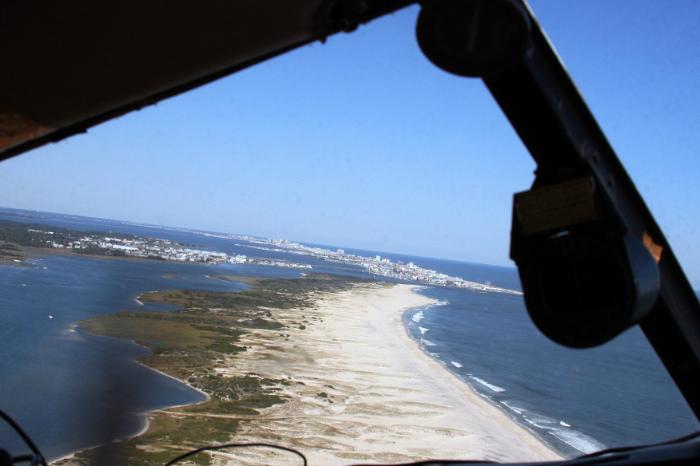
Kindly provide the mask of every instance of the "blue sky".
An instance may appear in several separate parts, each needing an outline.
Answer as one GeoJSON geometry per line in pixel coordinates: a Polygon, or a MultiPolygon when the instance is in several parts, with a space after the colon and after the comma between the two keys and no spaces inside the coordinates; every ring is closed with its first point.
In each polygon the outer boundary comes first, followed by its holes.
{"type": "MultiPolygon", "coordinates": [[[[353,34],[335,36],[325,44],[314,44],[194,91],[102,125],[80,135],[0,164],[0,205],[292,239],[304,241],[503,265],[508,264],[511,194],[529,187],[535,166],[481,82],[447,75],[430,64],[419,51],[413,34],[417,8],[410,8],[361,28],[353,34]]],[[[700,231],[700,27],[700,1],[532,1],[532,6],[593,111],[659,221],[695,286],[700,285],[700,251],[696,239],[700,231]]]]}

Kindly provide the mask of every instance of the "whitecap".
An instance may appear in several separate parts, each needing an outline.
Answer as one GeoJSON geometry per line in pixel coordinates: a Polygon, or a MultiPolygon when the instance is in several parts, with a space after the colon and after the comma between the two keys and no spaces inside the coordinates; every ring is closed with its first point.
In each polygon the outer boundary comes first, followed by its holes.
{"type": "Polygon", "coordinates": [[[421,333],[421,335],[423,335],[429,331],[429,329],[428,328],[420,327],[420,326],[418,327],[421,333]]]}
{"type": "Polygon", "coordinates": [[[495,385],[491,384],[484,380],[480,378],[470,375],[469,376],[469,377],[477,382],[493,391],[498,393],[506,391],[505,390],[505,389],[495,385]]]}
{"type": "Polygon", "coordinates": [[[423,321],[424,316],[423,311],[419,311],[412,316],[412,321],[416,323],[420,323],[422,319],[423,321]]]}
{"type": "Polygon", "coordinates": [[[550,429],[550,433],[563,442],[581,452],[586,454],[595,452],[606,448],[605,445],[599,442],[595,439],[583,433],[570,429],[550,429]]]}
{"type": "Polygon", "coordinates": [[[547,432],[566,444],[582,453],[592,453],[606,448],[606,446],[595,439],[581,432],[571,429],[571,425],[561,420],[558,421],[549,417],[532,413],[523,408],[517,406],[511,402],[502,401],[500,402],[510,410],[521,416],[523,420],[533,427],[543,430],[547,432]],[[558,427],[563,426],[564,428],[558,427]]]}
{"type": "Polygon", "coordinates": [[[454,367],[458,368],[462,368],[464,366],[460,363],[455,361],[450,361],[450,362],[454,367]]]}
{"type": "Polygon", "coordinates": [[[509,409],[517,414],[521,414],[525,412],[525,409],[516,406],[505,401],[501,401],[501,403],[509,409]]]}
{"type": "Polygon", "coordinates": [[[523,414],[523,419],[529,424],[540,429],[551,430],[556,421],[548,417],[539,415],[527,414],[523,414]]]}
{"type": "Polygon", "coordinates": [[[429,340],[421,338],[421,342],[424,346],[429,347],[435,346],[437,345],[433,342],[429,340]]]}

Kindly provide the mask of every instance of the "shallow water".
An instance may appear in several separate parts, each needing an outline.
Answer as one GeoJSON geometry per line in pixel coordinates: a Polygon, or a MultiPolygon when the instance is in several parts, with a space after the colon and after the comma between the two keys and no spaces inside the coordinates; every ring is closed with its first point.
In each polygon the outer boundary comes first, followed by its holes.
{"type": "MultiPolygon", "coordinates": [[[[243,288],[241,284],[205,279],[205,267],[163,264],[149,261],[110,260],[52,255],[31,261],[30,267],[0,267],[0,310],[0,370],[4,377],[0,389],[0,406],[21,424],[51,458],[78,448],[133,434],[143,426],[144,417],[139,413],[161,407],[202,400],[201,394],[180,383],[134,363],[133,359],[146,353],[145,349],[129,342],[90,335],[77,329],[75,323],[90,316],[128,309],[145,309],[134,300],[138,294],[155,289],[185,287],[230,290],[243,288]],[[102,416],[108,416],[116,420],[115,432],[104,432],[102,416]],[[178,273],[178,281],[162,278],[165,273],[178,273]]],[[[4,425],[0,431],[2,445],[18,445],[4,425]]]]}

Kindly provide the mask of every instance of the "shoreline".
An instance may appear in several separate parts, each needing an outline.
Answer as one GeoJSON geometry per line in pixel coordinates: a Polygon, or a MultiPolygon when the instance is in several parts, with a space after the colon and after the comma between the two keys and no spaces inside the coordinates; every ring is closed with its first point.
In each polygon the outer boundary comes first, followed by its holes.
{"type": "MultiPolygon", "coordinates": [[[[487,398],[480,394],[476,388],[461,378],[453,372],[441,361],[430,355],[420,343],[420,341],[414,338],[411,334],[407,323],[404,318],[408,314],[417,310],[425,310],[433,307],[442,305],[440,301],[430,298],[434,302],[424,306],[405,309],[395,321],[397,333],[399,333],[416,348],[415,356],[425,357],[426,361],[436,366],[436,370],[440,370],[444,371],[457,387],[469,395],[473,402],[478,402],[485,403],[489,406],[496,409],[501,415],[505,416],[517,426],[524,430],[536,440],[541,443],[560,459],[565,457],[544,439],[534,431],[519,422],[505,410],[499,406],[496,402],[487,398]]],[[[426,286],[411,285],[412,292],[420,295],[419,290],[427,288],[426,286]]]]}
{"type": "MultiPolygon", "coordinates": [[[[307,331],[290,330],[284,341],[261,332],[246,339],[245,344],[253,346],[254,350],[241,354],[237,369],[254,371],[265,376],[275,373],[305,382],[288,390],[291,401],[283,405],[271,407],[247,425],[237,440],[277,442],[303,449],[312,464],[337,465],[378,461],[387,463],[426,460],[438,456],[442,459],[477,459],[501,461],[536,461],[561,459],[561,455],[532,432],[518,423],[500,408],[485,400],[470,386],[421,349],[419,344],[408,334],[402,318],[406,312],[427,306],[437,301],[414,292],[415,285],[383,284],[356,285],[352,290],[318,295],[314,309],[304,309],[304,315],[318,322],[307,331]]],[[[272,459],[268,456],[251,456],[249,464],[272,459]]]]}
{"type": "MultiPolygon", "coordinates": [[[[503,461],[559,460],[562,456],[534,433],[477,393],[475,389],[426,352],[409,333],[403,317],[410,311],[439,303],[415,291],[425,286],[374,282],[353,285],[350,289],[338,291],[311,291],[311,305],[291,309],[276,309],[275,318],[286,325],[283,333],[275,329],[256,329],[241,337],[240,343],[250,349],[231,357],[220,372],[223,377],[250,375],[290,380],[279,389],[286,402],[265,408],[254,416],[234,416],[241,424],[234,434],[237,441],[265,441],[294,446],[305,452],[312,464],[341,465],[363,462],[404,462],[439,457],[443,459],[477,459],[503,461]]],[[[151,430],[153,414],[161,412],[174,417],[193,415],[177,409],[205,403],[211,395],[182,380],[139,361],[135,362],[205,394],[206,399],[195,403],[155,409],[144,413],[144,427],[134,435],[104,444],[136,439],[151,430]]],[[[278,457],[263,451],[241,453],[242,464],[286,464],[278,457]]],[[[69,461],[89,446],[52,461],[69,461]]],[[[223,416],[204,412],[203,416],[223,416]]]]}
{"type": "MultiPolygon", "coordinates": [[[[150,416],[154,413],[183,407],[194,406],[205,403],[211,399],[210,395],[187,382],[183,380],[152,367],[134,358],[132,362],[160,375],[176,381],[199,393],[204,396],[203,400],[187,403],[165,406],[158,408],[144,411],[136,414],[143,416],[143,422],[141,427],[136,433],[112,440],[108,442],[92,445],[74,450],[55,458],[45,458],[49,465],[74,458],[76,454],[95,448],[101,447],[109,444],[116,443],[138,438],[148,432],[151,426],[151,421],[150,416]]],[[[71,328],[94,336],[98,336],[81,327],[78,323],[73,323],[71,328]]],[[[128,340],[133,344],[143,348],[150,349],[132,340],[128,340]]],[[[103,336],[103,338],[116,338],[114,337],[107,337],[103,336]]]]}
{"type": "Polygon", "coordinates": [[[64,454],[59,457],[51,459],[52,458],[45,458],[48,465],[50,466],[56,463],[70,460],[74,458],[76,454],[95,448],[102,447],[112,443],[116,443],[136,438],[147,432],[150,427],[150,421],[147,415],[155,411],[148,411],[144,413],[145,415],[143,425],[137,433],[123,438],[115,439],[109,442],[97,444],[78,449],[68,453],[64,454]]]}
{"type": "MultiPolygon", "coordinates": [[[[567,458],[536,431],[525,425],[495,401],[481,394],[474,386],[457,375],[442,361],[430,354],[420,341],[411,335],[408,323],[404,318],[416,310],[426,310],[433,307],[442,305],[435,299],[435,303],[421,307],[411,308],[404,310],[397,325],[401,326],[404,334],[416,347],[422,356],[428,358],[431,363],[435,363],[441,369],[446,372],[453,378],[455,383],[464,387],[481,401],[486,403],[497,410],[503,415],[507,417],[519,427],[523,429],[548,448],[561,459],[567,458]]],[[[414,292],[428,287],[414,286],[414,292]]]]}

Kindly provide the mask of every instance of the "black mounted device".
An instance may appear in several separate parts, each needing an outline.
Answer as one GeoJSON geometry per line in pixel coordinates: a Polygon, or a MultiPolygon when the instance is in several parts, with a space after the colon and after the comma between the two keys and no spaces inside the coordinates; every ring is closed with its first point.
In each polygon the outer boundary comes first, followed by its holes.
{"type": "MultiPolygon", "coordinates": [[[[550,339],[567,346],[581,348],[603,344],[638,323],[697,417],[700,417],[700,304],[662,232],[524,0],[422,0],[416,31],[419,47],[432,63],[451,74],[482,79],[538,166],[531,189],[514,195],[510,253],[518,268],[529,314],[537,327],[550,339]]],[[[0,75],[0,160],[87,130],[92,126],[210,82],[296,48],[357,26],[417,2],[409,0],[288,0],[265,2],[138,2],[131,0],[111,4],[108,16],[93,2],[78,0],[74,2],[7,2],[0,16],[4,71],[0,75]]],[[[700,465],[700,446],[696,436],[657,446],[601,452],[558,464],[700,465]]],[[[41,463],[45,460],[37,450],[33,455],[13,459],[0,454],[0,461],[41,463]]],[[[420,464],[467,464],[437,460],[420,464]]]]}

